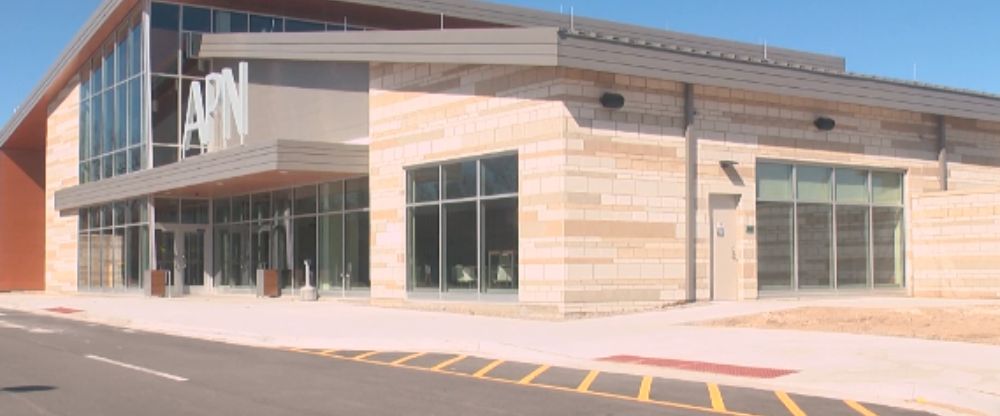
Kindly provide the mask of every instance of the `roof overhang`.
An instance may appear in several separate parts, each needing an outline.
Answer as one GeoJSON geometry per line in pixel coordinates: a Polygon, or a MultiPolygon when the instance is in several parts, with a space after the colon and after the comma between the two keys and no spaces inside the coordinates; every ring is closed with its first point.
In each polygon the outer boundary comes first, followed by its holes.
{"type": "Polygon", "coordinates": [[[1000,121],[1000,96],[896,80],[891,80],[737,55],[716,53],[634,39],[608,37],[550,27],[537,28],[515,28],[366,32],[211,34],[202,36],[198,54],[200,58],[258,59],[411,63],[495,64],[506,65],[555,66],[663,79],[702,85],[717,86],[799,97],[865,105],[964,118],[1000,121]]]}
{"type": "Polygon", "coordinates": [[[177,163],[59,190],[55,194],[55,208],[59,211],[72,210],[101,203],[153,194],[165,194],[173,196],[207,197],[237,194],[256,190],[276,188],[311,182],[318,182],[368,174],[368,146],[361,144],[329,143],[278,140],[270,143],[236,147],[185,159],[177,163]]]}

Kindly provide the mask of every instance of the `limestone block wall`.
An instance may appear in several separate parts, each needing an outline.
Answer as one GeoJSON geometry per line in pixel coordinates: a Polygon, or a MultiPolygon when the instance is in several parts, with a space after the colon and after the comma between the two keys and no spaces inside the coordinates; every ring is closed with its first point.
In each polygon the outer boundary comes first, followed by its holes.
{"type": "MultiPolygon", "coordinates": [[[[738,210],[744,224],[755,224],[756,182],[755,166],[758,160],[773,160],[826,165],[900,170],[905,173],[905,207],[914,196],[938,189],[937,140],[936,117],[917,113],[841,103],[714,87],[697,86],[695,100],[697,110],[696,131],[699,138],[699,186],[697,238],[697,267],[699,279],[699,298],[707,297],[710,252],[708,196],[714,193],[739,194],[741,198],[738,210]],[[836,119],[836,128],[828,132],[819,131],[812,123],[820,115],[836,119]],[[736,167],[728,172],[721,167],[719,161],[736,161],[736,167]]],[[[744,232],[742,251],[739,255],[742,263],[742,298],[757,298],[756,236],[744,232]]],[[[907,264],[911,263],[914,254],[907,243],[907,264]]]]}
{"type": "Polygon", "coordinates": [[[514,150],[518,151],[519,165],[519,308],[536,308],[534,314],[561,315],[559,307],[564,299],[563,287],[568,271],[565,246],[566,158],[565,121],[568,115],[565,106],[555,98],[561,88],[555,69],[500,66],[373,64],[371,68],[370,111],[371,273],[373,302],[406,299],[406,220],[405,199],[407,167],[514,150]]]}
{"type": "Polygon", "coordinates": [[[932,296],[974,298],[1000,298],[1000,187],[987,189],[928,193],[914,198],[912,202],[912,222],[913,266],[914,270],[913,291],[916,296],[932,296]]]}
{"type": "Polygon", "coordinates": [[[75,213],[63,215],[54,208],[55,191],[78,185],[79,141],[79,83],[73,80],[49,107],[45,148],[45,272],[46,290],[54,292],[75,292],[77,288],[77,240],[78,222],[75,213]]]}
{"type": "Polygon", "coordinates": [[[992,188],[1000,185],[1000,179],[995,173],[1000,164],[1000,123],[977,120],[946,118],[946,124],[947,146],[948,150],[949,190],[963,190],[981,188],[992,188]]]}
{"type": "Polygon", "coordinates": [[[563,92],[562,99],[570,113],[566,135],[568,150],[567,166],[566,247],[568,270],[565,292],[565,307],[568,315],[625,312],[653,308],[683,300],[685,296],[685,167],[683,87],[680,83],[590,71],[564,70],[560,72],[563,92]],[[625,97],[625,107],[618,110],[603,109],[598,99],[605,92],[617,92],[625,97]]]}

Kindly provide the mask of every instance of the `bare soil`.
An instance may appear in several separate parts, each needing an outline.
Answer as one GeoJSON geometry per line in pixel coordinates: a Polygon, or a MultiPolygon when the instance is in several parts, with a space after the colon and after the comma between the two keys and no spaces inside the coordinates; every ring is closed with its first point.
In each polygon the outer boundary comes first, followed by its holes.
{"type": "Polygon", "coordinates": [[[806,330],[906,337],[1000,345],[1000,305],[971,305],[957,307],[870,308],[852,307],[805,307],[705,322],[705,326],[806,330]]]}

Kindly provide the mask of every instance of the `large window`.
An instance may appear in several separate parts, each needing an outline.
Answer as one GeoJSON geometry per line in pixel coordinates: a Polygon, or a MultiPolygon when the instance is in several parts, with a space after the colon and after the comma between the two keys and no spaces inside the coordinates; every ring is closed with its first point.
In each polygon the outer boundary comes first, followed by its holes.
{"type": "Polygon", "coordinates": [[[79,209],[78,258],[78,290],[113,291],[136,290],[142,288],[142,274],[149,269],[149,242],[147,208],[147,201],[142,198],[79,209]]]}
{"type": "Polygon", "coordinates": [[[258,269],[274,269],[278,271],[285,288],[300,288],[305,284],[307,263],[310,273],[310,282],[322,292],[347,294],[358,291],[366,292],[370,286],[369,265],[369,212],[368,179],[364,177],[340,181],[217,199],[213,200],[214,232],[215,281],[218,286],[245,287],[255,285],[254,272],[258,269]]]}
{"type": "Polygon", "coordinates": [[[187,109],[186,104],[192,82],[201,80],[213,70],[211,61],[195,59],[191,56],[196,33],[284,32],[366,30],[362,26],[346,25],[342,22],[331,23],[275,16],[258,15],[239,11],[176,4],[165,2],[152,2],[150,16],[150,48],[152,147],[153,166],[162,166],[201,153],[200,143],[196,132],[193,136],[191,149],[186,152],[182,149],[183,119],[187,109]]]}
{"type": "Polygon", "coordinates": [[[140,170],[147,165],[144,147],[144,129],[143,41],[140,11],[135,10],[123,22],[101,45],[95,54],[80,70],[79,153],[79,183],[87,183],[140,170]]]}
{"type": "Polygon", "coordinates": [[[757,207],[758,286],[762,290],[793,290],[903,287],[903,210],[902,173],[896,172],[840,167],[761,162],[757,166],[757,207]]]}
{"type": "Polygon", "coordinates": [[[408,291],[417,292],[514,293],[518,286],[518,171],[516,154],[468,160],[411,169],[407,174],[407,265],[408,291]]]}

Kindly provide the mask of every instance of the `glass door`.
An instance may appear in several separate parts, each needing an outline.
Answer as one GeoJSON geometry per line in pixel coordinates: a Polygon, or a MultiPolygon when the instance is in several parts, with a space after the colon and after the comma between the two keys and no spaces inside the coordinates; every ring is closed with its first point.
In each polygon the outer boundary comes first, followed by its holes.
{"type": "Polygon", "coordinates": [[[157,269],[170,271],[172,280],[175,284],[190,287],[200,287],[205,286],[206,254],[206,228],[183,226],[160,226],[155,231],[156,263],[157,269]]]}
{"type": "Polygon", "coordinates": [[[370,288],[369,264],[369,212],[352,212],[345,215],[345,236],[344,275],[346,290],[370,288]]]}
{"type": "Polygon", "coordinates": [[[186,231],[183,234],[183,238],[176,241],[182,245],[176,249],[178,253],[184,253],[181,257],[183,269],[178,272],[178,276],[183,276],[184,286],[204,286],[205,258],[205,230],[202,229],[186,231]]]}

